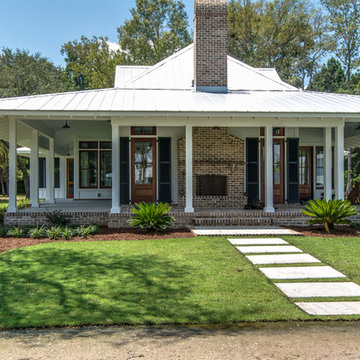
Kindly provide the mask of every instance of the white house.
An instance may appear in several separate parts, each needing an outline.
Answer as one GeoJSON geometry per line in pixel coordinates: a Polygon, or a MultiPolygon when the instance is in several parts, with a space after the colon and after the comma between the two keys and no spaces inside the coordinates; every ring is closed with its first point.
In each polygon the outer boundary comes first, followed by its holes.
{"type": "Polygon", "coordinates": [[[109,198],[108,205],[102,211],[110,217],[120,213],[131,203],[142,201],[166,201],[172,203],[178,211],[189,214],[206,209],[242,210],[247,203],[264,203],[264,213],[273,213],[278,204],[298,203],[312,198],[344,198],[344,142],[354,145],[357,141],[360,112],[360,96],[320,93],[299,90],[281,80],[275,69],[254,68],[227,55],[227,22],[226,0],[195,0],[194,29],[194,43],[154,66],[117,66],[114,88],[0,99],[0,137],[10,142],[10,203],[7,220],[16,215],[16,166],[17,146],[30,148],[31,201],[32,211],[43,209],[38,197],[45,197],[47,205],[70,197],[68,208],[81,206],[78,200],[95,199],[90,204],[96,208],[96,200],[109,198]]]}

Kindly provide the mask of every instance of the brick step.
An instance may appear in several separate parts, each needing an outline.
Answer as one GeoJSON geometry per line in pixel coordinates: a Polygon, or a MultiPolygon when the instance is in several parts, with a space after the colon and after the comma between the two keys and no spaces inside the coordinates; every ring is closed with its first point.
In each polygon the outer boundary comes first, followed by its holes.
{"type": "Polygon", "coordinates": [[[193,224],[197,226],[210,226],[233,225],[251,226],[258,225],[256,226],[265,225],[272,225],[272,219],[270,218],[257,217],[253,218],[246,218],[232,217],[228,218],[220,217],[216,218],[210,217],[202,218],[193,218],[193,224]]]}

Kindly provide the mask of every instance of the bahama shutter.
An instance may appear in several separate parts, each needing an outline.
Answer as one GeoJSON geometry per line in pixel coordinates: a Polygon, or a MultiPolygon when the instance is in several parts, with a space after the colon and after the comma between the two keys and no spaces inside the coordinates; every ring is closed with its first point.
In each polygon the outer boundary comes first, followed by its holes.
{"type": "Polygon", "coordinates": [[[158,139],[158,164],[159,168],[158,173],[159,178],[158,183],[158,189],[159,193],[158,198],[159,202],[171,203],[171,138],[166,137],[162,137],[158,139]]]}
{"type": "Polygon", "coordinates": [[[259,142],[258,138],[246,138],[246,163],[247,161],[246,170],[246,186],[247,190],[248,204],[256,203],[259,202],[259,145],[258,147],[259,142]]]}
{"type": "Polygon", "coordinates": [[[288,138],[287,141],[287,203],[298,203],[299,201],[299,138],[288,138]]]}
{"type": "Polygon", "coordinates": [[[120,140],[120,203],[123,204],[129,204],[130,201],[129,190],[129,139],[128,137],[121,137],[120,140]]]}

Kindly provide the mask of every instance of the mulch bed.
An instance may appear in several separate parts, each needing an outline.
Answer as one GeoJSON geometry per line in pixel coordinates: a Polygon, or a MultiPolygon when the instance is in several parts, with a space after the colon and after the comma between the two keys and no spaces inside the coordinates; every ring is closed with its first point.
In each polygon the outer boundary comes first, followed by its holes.
{"type": "Polygon", "coordinates": [[[120,229],[116,230],[112,229],[102,228],[100,234],[93,235],[86,239],[78,237],[75,237],[70,240],[59,239],[57,240],[51,240],[46,238],[42,239],[22,238],[0,238],[0,253],[13,249],[45,243],[56,243],[60,241],[72,242],[95,241],[110,241],[133,240],[165,239],[170,238],[190,238],[195,236],[189,229],[168,229],[163,232],[149,232],[139,229],[120,229]]]}
{"type": "Polygon", "coordinates": [[[360,227],[359,229],[355,229],[348,226],[343,226],[339,225],[341,226],[336,226],[334,230],[329,235],[324,229],[324,227],[318,226],[295,227],[286,227],[288,228],[296,231],[301,233],[305,236],[324,237],[349,237],[360,236],[360,227]]]}

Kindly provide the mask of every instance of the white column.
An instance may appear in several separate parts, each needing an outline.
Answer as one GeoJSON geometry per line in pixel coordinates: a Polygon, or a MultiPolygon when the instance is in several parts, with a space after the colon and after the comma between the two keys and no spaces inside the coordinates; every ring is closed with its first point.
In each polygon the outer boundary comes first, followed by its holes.
{"type": "Polygon", "coordinates": [[[120,129],[118,125],[112,124],[112,202],[111,213],[116,214],[121,212],[120,201],[120,129]]]}
{"type": "Polygon", "coordinates": [[[50,138],[49,141],[49,152],[47,153],[46,160],[46,202],[50,203],[54,203],[55,202],[54,169],[55,154],[54,149],[54,139],[50,138]]]}
{"type": "Polygon", "coordinates": [[[334,178],[335,184],[335,199],[339,199],[344,200],[344,126],[336,126],[335,129],[335,152],[334,156],[335,162],[334,174],[335,180],[334,178]]]}
{"type": "Polygon", "coordinates": [[[30,200],[31,206],[35,208],[39,206],[39,155],[38,134],[38,130],[32,130],[32,141],[31,145],[30,164],[30,200]]]}
{"type": "Polygon", "coordinates": [[[17,120],[14,118],[9,118],[9,201],[8,212],[17,212],[17,120]]]}
{"type": "Polygon", "coordinates": [[[328,200],[332,199],[332,153],[331,149],[332,141],[331,131],[331,127],[328,127],[324,128],[324,198],[328,200]]]}
{"type": "Polygon", "coordinates": [[[273,199],[273,126],[266,126],[265,129],[264,153],[265,163],[264,170],[265,168],[265,205],[264,212],[274,212],[273,199]]]}
{"type": "Polygon", "coordinates": [[[76,135],[74,138],[74,199],[79,199],[79,184],[80,180],[79,173],[80,169],[79,158],[79,139],[76,135]]]}
{"type": "Polygon", "coordinates": [[[186,125],[185,130],[185,212],[190,213],[194,212],[193,203],[193,154],[192,147],[193,143],[192,138],[192,125],[186,125]]]}

